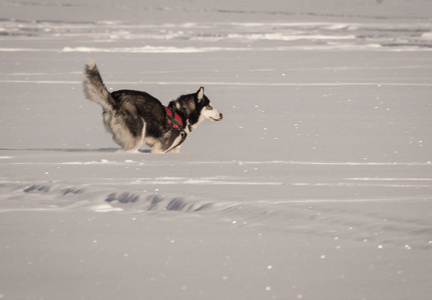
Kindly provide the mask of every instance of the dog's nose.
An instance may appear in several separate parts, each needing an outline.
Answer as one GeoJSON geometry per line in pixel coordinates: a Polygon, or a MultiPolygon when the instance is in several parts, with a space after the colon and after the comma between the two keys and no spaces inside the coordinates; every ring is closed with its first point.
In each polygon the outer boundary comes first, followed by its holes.
{"type": "Polygon", "coordinates": [[[221,112],[220,115],[219,121],[223,119],[223,114],[221,112]]]}

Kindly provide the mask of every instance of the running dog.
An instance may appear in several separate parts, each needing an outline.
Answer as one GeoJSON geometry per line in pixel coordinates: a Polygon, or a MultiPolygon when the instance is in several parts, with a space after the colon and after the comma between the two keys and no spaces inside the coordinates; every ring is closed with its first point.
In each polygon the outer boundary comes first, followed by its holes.
{"type": "Polygon", "coordinates": [[[203,86],[195,93],[183,95],[170,102],[167,108],[161,102],[146,92],[131,90],[120,90],[110,93],[103,83],[101,76],[95,63],[90,61],[85,68],[85,79],[83,83],[86,98],[99,104],[103,109],[103,122],[108,132],[112,134],[112,139],[126,151],[136,152],[144,142],[151,148],[151,153],[178,153],[188,134],[204,120],[219,121],[223,119],[223,115],[218,110],[214,109],[210,101],[204,94],[203,86]]]}

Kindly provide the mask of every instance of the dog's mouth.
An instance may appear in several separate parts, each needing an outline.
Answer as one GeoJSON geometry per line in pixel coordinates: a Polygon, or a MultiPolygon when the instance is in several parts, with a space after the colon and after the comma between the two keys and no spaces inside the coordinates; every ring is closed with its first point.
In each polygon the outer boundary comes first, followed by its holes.
{"type": "Polygon", "coordinates": [[[223,119],[223,115],[221,112],[220,117],[221,118],[217,119],[211,117],[212,120],[215,121],[221,121],[223,119]]]}

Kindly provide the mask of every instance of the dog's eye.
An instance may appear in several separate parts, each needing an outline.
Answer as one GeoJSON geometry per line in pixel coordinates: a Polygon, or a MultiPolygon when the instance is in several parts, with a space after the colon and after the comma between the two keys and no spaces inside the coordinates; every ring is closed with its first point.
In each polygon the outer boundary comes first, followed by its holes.
{"type": "Polygon", "coordinates": [[[210,105],[207,105],[206,108],[207,110],[211,110],[214,108],[210,105]]]}

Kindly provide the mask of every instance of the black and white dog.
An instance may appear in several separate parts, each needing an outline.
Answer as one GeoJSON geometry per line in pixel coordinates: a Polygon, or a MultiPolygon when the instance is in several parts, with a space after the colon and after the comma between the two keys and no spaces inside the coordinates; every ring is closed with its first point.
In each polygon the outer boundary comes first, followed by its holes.
{"type": "Polygon", "coordinates": [[[169,103],[168,107],[163,106],[160,101],[147,93],[141,91],[127,90],[121,90],[110,93],[105,86],[95,63],[90,61],[85,68],[84,91],[86,98],[101,105],[103,109],[103,122],[107,131],[113,134],[113,139],[123,150],[137,152],[140,146],[144,143],[151,147],[151,153],[178,153],[188,134],[200,124],[203,120],[220,121],[223,117],[222,113],[213,108],[210,101],[204,94],[203,86],[195,93],[181,96],[169,103]]]}

